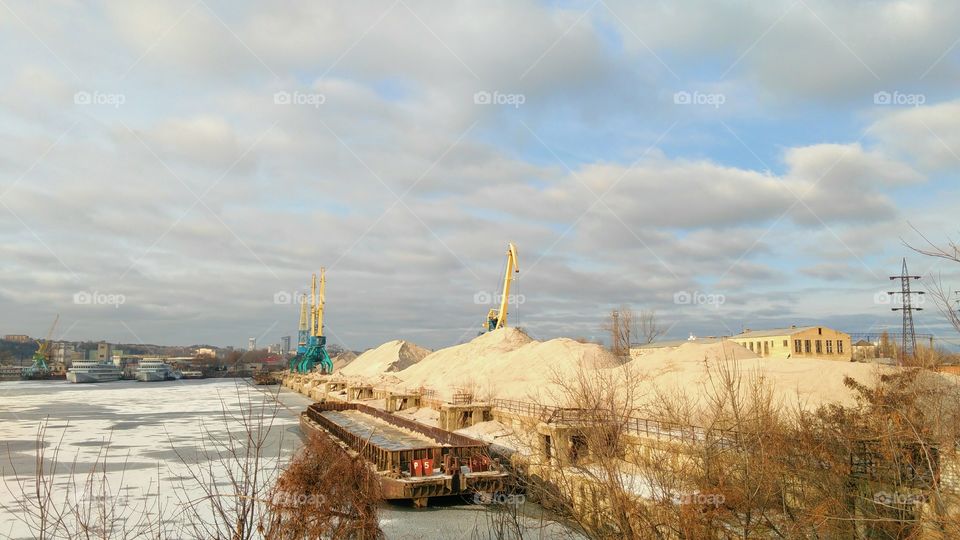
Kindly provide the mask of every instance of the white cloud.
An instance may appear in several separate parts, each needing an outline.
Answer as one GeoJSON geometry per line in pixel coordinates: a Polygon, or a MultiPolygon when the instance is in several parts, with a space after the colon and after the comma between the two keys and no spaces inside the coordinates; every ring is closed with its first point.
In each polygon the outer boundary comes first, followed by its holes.
{"type": "Polygon", "coordinates": [[[960,165],[960,99],[918,107],[896,110],[882,116],[874,123],[870,130],[871,135],[879,140],[885,151],[913,160],[926,169],[939,172],[954,170],[960,165]]]}

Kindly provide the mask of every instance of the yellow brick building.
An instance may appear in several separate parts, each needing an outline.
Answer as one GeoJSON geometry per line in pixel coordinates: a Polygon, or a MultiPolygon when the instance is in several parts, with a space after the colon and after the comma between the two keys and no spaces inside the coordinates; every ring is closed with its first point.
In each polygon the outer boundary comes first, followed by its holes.
{"type": "Polygon", "coordinates": [[[729,339],[751,350],[759,356],[766,358],[806,358],[848,361],[852,359],[851,339],[848,334],[822,326],[810,326],[804,327],[790,326],[792,327],[763,330],[747,330],[740,334],[730,337],[729,339]]]}

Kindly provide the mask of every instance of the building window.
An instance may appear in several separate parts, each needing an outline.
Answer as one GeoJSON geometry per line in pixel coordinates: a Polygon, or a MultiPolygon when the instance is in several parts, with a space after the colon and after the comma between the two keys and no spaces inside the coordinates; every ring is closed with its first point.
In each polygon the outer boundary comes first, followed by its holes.
{"type": "Polygon", "coordinates": [[[788,346],[788,340],[783,340],[782,346],[784,347],[782,348],[787,348],[788,346]]]}
{"type": "Polygon", "coordinates": [[[843,341],[841,340],[837,340],[837,354],[843,354],[843,341]]]}
{"type": "Polygon", "coordinates": [[[764,342],[764,356],[769,355],[769,342],[764,342]]]}
{"type": "Polygon", "coordinates": [[[798,340],[794,340],[794,352],[798,354],[802,353],[801,344],[801,340],[797,339],[798,340]]]}
{"type": "Polygon", "coordinates": [[[815,346],[816,354],[818,354],[818,355],[823,353],[822,346],[822,341],[820,340],[816,340],[815,342],[815,346]]]}
{"type": "Polygon", "coordinates": [[[809,340],[804,340],[804,351],[807,355],[811,353],[811,340],[807,339],[809,340]]]}
{"type": "Polygon", "coordinates": [[[749,349],[752,351],[754,351],[754,344],[753,342],[749,342],[749,349]]]}
{"type": "Polygon", "coordinates": [[[829,354],[833,354],[833,341],[831,340],[826,340],[826,353],[829,354]]]}

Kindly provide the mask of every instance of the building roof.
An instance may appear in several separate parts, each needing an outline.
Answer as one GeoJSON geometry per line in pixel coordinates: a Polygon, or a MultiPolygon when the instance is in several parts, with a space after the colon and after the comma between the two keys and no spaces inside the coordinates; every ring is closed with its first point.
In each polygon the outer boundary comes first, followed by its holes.
{"type": "Polygon", "coordinates": [[[731,339],[746,338],[753,338],[772,337],[790,335],[818,328],[817,326],[806,326],[804,327],[794,327],[778,328],[762,330],[754,330],[746,331],[740,334],[731,337],[731,339]]]}
{"type": "MultiPolygon", "coordinates": [[[[789,327],[759,330],[749,330],[737,335],[729,337],[729,339],[744,339],[769,337],[788,336],[799,333],[820,328],[829,328],[824,326],[820,325],[818,326],[793,326],[789,327]]],[[[843,333],[832,328],[831,330],[843,333]]]]}

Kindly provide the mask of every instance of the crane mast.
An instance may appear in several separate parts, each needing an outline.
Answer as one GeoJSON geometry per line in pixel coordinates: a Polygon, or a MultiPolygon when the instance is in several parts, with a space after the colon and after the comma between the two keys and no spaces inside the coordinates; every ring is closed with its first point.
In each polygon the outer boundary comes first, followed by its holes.
{"type": "Polygon", "coordinates": [[[518,261],[516,248],[514,244],[509,242],[507,252],[507,261],[500,302],[499,310],[490,309],[487,318],[486,330],[490,331],[505,327],[507,326],[508,308],[510,291],[514,273],[519,273],[518,261]]]}
{"type": "Polygon", "coordinates": [[[303,352],[300,348],[305,348],[307,344],[308,334],[309,336],[308,308],[306,294],[300,298],[300,315],[298,333],[298,352],[303,352]]]}
{"type": "Polygon", "coordinates": [[[317,287],[317,282],[316,275],[313,276],[314,284],[314,315],[313,319],[314,323],[312,335],[319,337],[323,337],[323,320],[325,301],[325,268],[320,268],[319,287],[317,287]]]}

